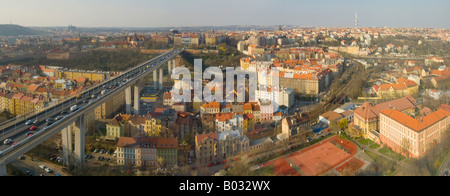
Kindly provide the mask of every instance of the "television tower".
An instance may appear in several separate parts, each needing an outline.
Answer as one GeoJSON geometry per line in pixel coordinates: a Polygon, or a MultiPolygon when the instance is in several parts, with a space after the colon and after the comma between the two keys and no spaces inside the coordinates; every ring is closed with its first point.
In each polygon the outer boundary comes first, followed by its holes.
{"type": "Polygon", "coordinates": [[[358,27],[358,14],[356,11],[355,20],[355,26],[358,27]]]}

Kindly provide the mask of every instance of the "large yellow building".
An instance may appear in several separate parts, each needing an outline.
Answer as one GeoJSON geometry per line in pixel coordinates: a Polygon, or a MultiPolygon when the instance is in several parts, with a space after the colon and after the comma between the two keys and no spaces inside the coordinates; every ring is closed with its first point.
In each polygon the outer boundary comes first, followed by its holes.
{"type": "Polygon", "coordinates": [[[82,78],[88,78],[90,82],[91,81],[101,81],[105,80],[109,78],[107,74],[103,72],[83,71],[78,71],[56,70],[55,73],[55,77],[61,78],[72,79],[72,80],[82,78]]]}

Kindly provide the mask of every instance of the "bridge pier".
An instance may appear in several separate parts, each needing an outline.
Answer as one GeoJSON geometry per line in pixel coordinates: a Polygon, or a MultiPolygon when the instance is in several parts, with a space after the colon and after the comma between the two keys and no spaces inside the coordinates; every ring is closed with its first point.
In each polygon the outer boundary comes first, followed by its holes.
{"type": "Polygon", "coordinates": [[[83,113],[77,120],[75,124],[76,125],[78,129],[75,129],[74,134],[75,132],[75,137],[74,156],[75,166],[79,169],[83,168],[85,153],[85,131],[86,127],[85,120],[85,116],[83,113]]]}
{"type": "Polygon", "coordinates": [[[172,66],[173,66],[172,70],[174,70],[176,67],[176,59],[172,59],[172,66]]]}
{"type": "Polygon", "coordinates": [[[73,146],[72,139],[72,125],[69,125],[69,126],[65,128],[61,131],[62,135],[62,142],[63,158],[63,162],[65,166],[70,166],[71,164],[72,163],[70,158],[73,151],[73,149],[72,144],[73,146]]]}
{"type": "Polygon", "coordinates": [[[161,67],[159,70],[159,76],[160,74],[159,79],[159,90],[161,90],[162,92],[163,88],[163,70],[161,67]]]}
{"type": "Polygon", "coordinates": [[[171,75],[172,65],[171,64],[171,60],[169,60],[168,63],[168,74],[171,75]]]}
{"type": "Polygon", "coordinates": [[[137,116],[139,116],[139,108],[140,90],[139,84],[135,84],[134,89],[134,100],[133,113],[137,116]]]}
{"type": "Polygon", "coordinates": [[[157,89],[157,83],[158,85],[157,80],[157,70],[154,70],[153,73],[153,88],[156,89],[157,89]]]}
{"type": "Polygon", "coordinates": [[[7,176],[6,165],[6,163],[2,163],[1,165],[0,163],[0,176],[7,176]]]}
{"type": "Polygon", "coordinates": [[[131,87],[127,87],[125,90],[125,99],[126,113],[129,114],[131,113],[131,103],[132,105],[131,96],[131,87]]]}

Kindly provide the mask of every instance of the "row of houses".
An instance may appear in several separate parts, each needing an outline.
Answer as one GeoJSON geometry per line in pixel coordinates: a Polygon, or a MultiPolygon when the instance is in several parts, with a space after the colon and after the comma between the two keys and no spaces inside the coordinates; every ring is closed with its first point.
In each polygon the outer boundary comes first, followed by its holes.
{"type": "Polygon", "coordinates": [[[49,101],[42,96],[25,93],[21,93],[19,92],[15,93],[5,90],[1,90],[0,93],[0,111],[6,111],[11,114],[15,116],[22,115],[30,112],[34,110],[40,111],[38,110],[43,109],[48,102],[49,101]]]}
{"type": "Polygon", "coordinates": [[[205,103],[200,106],[200,111],[202,124],[205,132],[214,132],[212,131],[222,132],[239,129],[245,133],[249,131],[254,130],[256,123],[261,122],[267,122],[280,121],[284,115],[282,111],[275,111],[273,104],[269,101],[257,101],[259,102],[235,103],[225,103],[213,102],[205,103]]]}
{"type": "Polygon", "coordinates": [[[116,149],[117,157],[117,164],[122,165],[126,165],[130,164],[134,166],[166,167],[172,167],[177,165],[178,159],[178,141],[174,138],[163,138],[141,137],[120,137],[117,143],[117,151],[116,149]]]}

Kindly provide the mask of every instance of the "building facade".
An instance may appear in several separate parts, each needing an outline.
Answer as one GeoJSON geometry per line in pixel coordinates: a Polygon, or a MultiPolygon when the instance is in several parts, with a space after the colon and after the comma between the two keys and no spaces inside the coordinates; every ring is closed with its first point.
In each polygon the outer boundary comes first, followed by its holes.
{"type": "Polygon", "coordinates": [[[380,114],[380,136],[381,142],[391,148],[398,153],[408,157],[419,158],[423,156],[428,151],[433,148],[436,144],[440,143],[444,134],[449,127],[450,119],[450,113],[442,109],[438,110],[418,119],[412,117],[395,109],[385,109],[380,114]]]}

